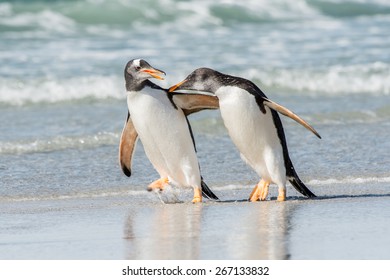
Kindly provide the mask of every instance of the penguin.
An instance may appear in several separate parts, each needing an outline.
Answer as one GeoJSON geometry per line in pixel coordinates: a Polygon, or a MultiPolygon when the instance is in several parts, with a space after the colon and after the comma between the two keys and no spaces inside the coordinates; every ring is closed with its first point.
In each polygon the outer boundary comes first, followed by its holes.
{"type": "Polygon", "coordinates": [[[291,161],[288,151],[286,139],[281,120],[277,112],[287,116],[293,119],[315,134],[318,138],[322,138],[317,131],[301,118],[286,108],[272,101],[252,82],[243,78],[224,74],[209,68],[199,68],[194,71],[181,82],[169,88],[169,93],[178,90],[188,90],[211,93],[218,97],[221,116],[230,137],[240,153],[241,157],[248,165],[252,167],[261,178],[254,188],[249,197],[249,201],[267,200],[270,183],[278,185],[278,201],[286,201],[286,185],[287,179],[298,192],[309,198],[317,197],[305,185],[298,176],[291,161]]]}
{"type": "Polygon", "coordinates": [[[153,67],[143,59],[133,59],[128,62],[124,71],[125,83],[127,94],[128,115],[122,132],[119,147],[119,158],[121,169],[126,176],[130,177],[132,161],[138,137],[143,144],[146,155],[161,177],[149,185],[147,190],[163,190],[166,185],[170,183],[180,186],[188,186],[194,189],[193,203],[202,202],[202,195],[208,199],[218,200],[217,196],[210,190],[201,177],[199,164],[197,159],[195,143],[190,124],[187,118],[189,114],[205,109],[217,109],[219,104],[217,97],[198,94],[193,95],[170,93],[165,89],[151,82],[149,78],[163,79],[164,72],[153,67]]]}

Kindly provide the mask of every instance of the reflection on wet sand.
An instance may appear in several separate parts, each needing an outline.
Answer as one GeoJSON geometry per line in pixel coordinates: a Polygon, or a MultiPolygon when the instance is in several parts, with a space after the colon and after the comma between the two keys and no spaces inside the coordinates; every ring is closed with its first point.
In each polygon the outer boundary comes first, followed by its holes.
{"type": "Polygon", "coordinates": [[[214,203],[197,205],[189,204],[178,204],[156,205],[140,209],[136,212],[129,213],[125,226],[125,258],[132,259],[289,259],[288,244],[289,232],[291,227],[289,222],[293,213],[294,203],[280,203],[272,201],[255,203],[240,202],[222,203],[214,203]]]}
{"type": "Polygon", "coordinates": [[[197,259],[200,250],[199,246],[202,205],[166,204],[168,205],[159,205],[154,207],[139,209],[138,213],[130,213],[128,217],[125,230],[126,246],[126,258],[131,259],[197,259]]]}

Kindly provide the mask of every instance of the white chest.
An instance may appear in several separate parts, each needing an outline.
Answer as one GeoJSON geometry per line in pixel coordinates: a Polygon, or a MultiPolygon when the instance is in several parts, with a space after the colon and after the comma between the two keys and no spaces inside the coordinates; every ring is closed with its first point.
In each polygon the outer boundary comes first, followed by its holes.
{"type": "Polygon", "coordinates": [[[253,95],[240,88],[228,86],[229,87],[221,87],[216,93],[219,99],[221,115],[231,138],[242,153],[249,156],[252,153],[259,153],[268,147],[272,147],[275,145],[279,145],[280,141],[278,137],[272,114],[270,109],[266,107],[266,115],[261,111],[253,95]]]}
{"type": "Polygon", "coordinates": [[[144,145],[155,145],[155,143],[160,141],[160,138],[165,138],[170,137],[167,135],[174,135],[188,131],[187,125],[184,114],[180,108],[176,109],[169,99],[165,91],[150,88],[146,88],[141,92],[128,92],[127,101],[131,118],[138,133],[144,145]]]}

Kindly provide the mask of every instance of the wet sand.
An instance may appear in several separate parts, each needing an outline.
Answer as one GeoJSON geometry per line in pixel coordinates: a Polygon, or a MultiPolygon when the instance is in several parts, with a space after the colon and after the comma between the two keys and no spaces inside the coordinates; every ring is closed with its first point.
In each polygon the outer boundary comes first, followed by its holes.
{"type": "MultiPolygon", "coordinates": [[[[0,203],[0,259],[93,259],[274,259],[355,259],[390,259],[390,222],[390,188],[389,183],[378,183],[344,185],[323,185],[310,188],[320,197],[313,200],[308,200],[301,197],[289,186],[289,199],[285,202],[275,202],[276,188],[271,189],[271,201],[252,203],[243,200],[250,192],[250,187],[215,187],[215,191],[223,202],[206,201],[198,206],[190,203],[162,204],[155,194],[145,192],[144,194],[96,198],[82,198],[55,200],[10,202],[4,201],[0,203]]],[[[184,191],[180,199],[190,201],[191,192],[184,191]]]]}

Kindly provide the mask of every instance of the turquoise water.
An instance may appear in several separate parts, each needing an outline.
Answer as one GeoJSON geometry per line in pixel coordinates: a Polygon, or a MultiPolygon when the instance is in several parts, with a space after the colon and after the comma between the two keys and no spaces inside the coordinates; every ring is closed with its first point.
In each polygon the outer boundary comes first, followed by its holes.
{"type": "MultiPolygon", "coordinates": [[[[123,69],[127,61],[133,58],[143,58],[154,66],[167,72],[166,80],[157,83],[166,87],[178,82],[195,68],[205,66],[224,72],[249,78],[262,88],[270,98],[288,107],[309,121],[319,132],[324,139],[319,140],[292,121],[283,118],[291,157],[300,177],[315,192],[317,186],[333,183],[341,187],[345,184],[381,182],[389,185],[390,149],[390,3],[384,0],[272,1],[224,1],[218,4],[213,1],[143,0],[97,0],[59,1],[0,1],[0,200],[10,201],[111,196],[143,191],[148,183],[157,178],[157,174],[147,160],[139,143],[134,162],[134,175],[129,179],[122,174],[117,163],[117,148],[122,127],[127,113],[126,106],[123,69]]],[[[217,111],[200,113],[191,117],[198,148],[198,153],[203,175],[207,183],[219,192],[231,185],[254,185],[258,179],[255,173],[243,163],[227,135],[217,111]]],[[[290,195],[297,195],[291,188],[290,195]]]]}

